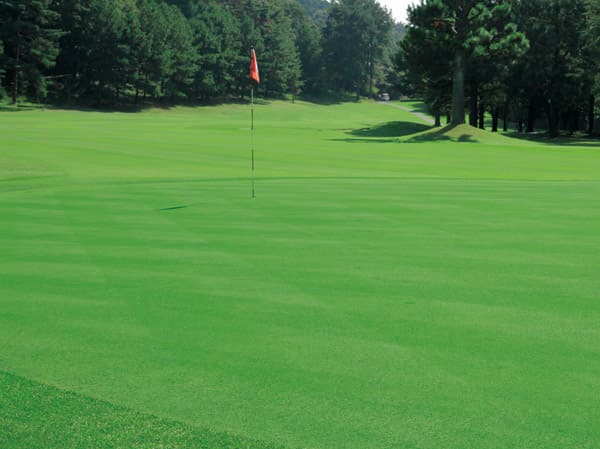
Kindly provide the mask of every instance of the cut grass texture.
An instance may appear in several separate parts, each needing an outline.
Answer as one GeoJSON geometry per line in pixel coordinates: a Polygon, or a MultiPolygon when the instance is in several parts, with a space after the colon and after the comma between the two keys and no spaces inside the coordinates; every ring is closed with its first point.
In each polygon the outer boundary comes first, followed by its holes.
{"type": "MultiPolygon", "coordinates": [[[[151,415],[200,436],[205,428],[268,445],[330,449],[398,448],[493,449],[594,449],[600,446],[600,299],[600,207],[600,148],[589,145],[557,146],[496,136],[467,128],[428,130],[411,113],[373,103],[322,106],[278,102],[256,107],[257,199],[250,199],[248,107],[237,105],[128,114],[63,111],[4,112],[0,116],[0,345],[0,369],[77,395],[113,404],[130,418],[105,411],[87,447],[103,447],[103,427],[128,428],[142,439],[138,447],[155,448],[138,424],[151,415]]],[[[3,416],[29,436],[30,446],[45,447],[44,415],[77,415],[77,405],[41,401],[37,414],[18,415],[19,403],[35,404],[25,388],[3,416]]],[[[91,412],[82,398],[81,416],[91,412]]]]}
{"type": "Polygon", "coordinates": [[[38,383],[4,372],[0,371],[0,430],[0,446],[4,449],[29,449],[38,447],[68,449],[90,448],[101,449],[136,449],[140,448],[173,449],[195,448],[202,449],[284,449],[280,447],[264,442],[239,438],[233,435],[189,426],[179,422],[162,419],[152,415],[144,414],[122,407],[38,383]]]}

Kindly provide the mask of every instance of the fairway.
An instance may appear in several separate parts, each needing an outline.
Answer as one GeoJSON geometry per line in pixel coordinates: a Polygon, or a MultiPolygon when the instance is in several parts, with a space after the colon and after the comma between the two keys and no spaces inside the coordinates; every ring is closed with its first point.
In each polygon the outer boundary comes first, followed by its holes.
{"type": "Polygon", "coordinates": [[[51,448],[170,448],[467,449],[592,449],[600,447],[600,147],[597,142],[533,142],[462,127],[441,134],[411,112],[372,102],[326,105],[276,102],[256,106],[257,199],[250,198],[249,106],[239,105],[116,113],[53,110],[0,113],[0,427],[2,449],[51,448]]]}

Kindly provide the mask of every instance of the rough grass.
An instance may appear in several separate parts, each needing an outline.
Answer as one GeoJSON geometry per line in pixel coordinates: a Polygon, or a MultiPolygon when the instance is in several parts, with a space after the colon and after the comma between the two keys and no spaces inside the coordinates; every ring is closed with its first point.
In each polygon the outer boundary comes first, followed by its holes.
{"type": "Polygon", "coordinates": [[[25,449],[38,447],[49,448],[74,449],[78,448],[119,449],[153,448],[158,449],[201,448],[220,449],[283,449],[266,442],[239,438],[231,434],[193,427],[176,421],[165,420],[149,414],[144,414],[122,407],[38,383],[4,372],[0,371],[0,390],[2,394],[0,402],[0,446],[4,449],[25,449]]]}
{"type": "Polygon", "coordinates": [[[600,149],[596,146],[559,146],[495,136],[472,129],[426,130],[410,113],[372,103],[319,106],[298,102],[257,106],[257,199],[250,200],[248,107],[237,105],[128,114],[61,111],[1,112],[0,186],[0,368],[17,376],[2,375],[0,447],[59,447],[126,447],[202,447],[248,445],[329,448],[595,448],[599,446],[600,321],[599,282],[600,210],[600,149]],[[91,416],[85,429],[78,417],[91,416]]]}

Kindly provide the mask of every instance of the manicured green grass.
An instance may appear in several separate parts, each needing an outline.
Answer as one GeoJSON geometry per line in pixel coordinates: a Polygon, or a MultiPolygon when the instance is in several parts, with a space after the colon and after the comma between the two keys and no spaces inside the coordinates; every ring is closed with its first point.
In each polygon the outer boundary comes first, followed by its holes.
{"type": "Polygon", "coordinates": [[[463,127],[433,131],[408,112],[373,103],[319,106],[298,102],[256,107],[257,198],[250,199],[248,107],[237,105],[128,114],[63,111],[0,112],[0,371],[0,446],[11,448],[215,447],[408,448],[597,448],[600,444],[600,276],[600,147],[591,141],[576,146],[523,141],[463,127]]]}

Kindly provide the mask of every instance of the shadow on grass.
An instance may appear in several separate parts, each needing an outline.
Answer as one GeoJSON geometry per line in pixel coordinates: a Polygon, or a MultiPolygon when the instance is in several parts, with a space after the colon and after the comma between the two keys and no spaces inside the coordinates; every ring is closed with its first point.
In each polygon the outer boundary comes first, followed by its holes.
{"type": "Polygon", "coordinates": [[[133,106],[111,106],[111,107],[84,105],[60,104],[20,104],[14,105],[0,104],[0,112],[42,111],[65,111],[88,112],[113,113],[117,112],[124,113],[135,113],[152,108],[154,109],[159,108],[169,109],[169,107],[164,107],[159,105],[145,106],[147,105],[133,106]]]}
{"type": "Polygon", "coordinates": [[[463,125],[447,125],[443,127],[436,130],[436,131],[420,134],[407,140],[408,143],[423,143],[441,141],[471,143],[477,143],[479,139],[476,139],[475,133],[471,133],[468,128],[463,125]],[[456,132],[456,128],[460,126],[462,132],[456,132]]]}
{"type": "MultiPolygon", "coordinates": [[[[29,103],[13,105],[7,104],[0,104],[0,112],[14,112],[39,110],[58,111],[88,112],[101,113],[137,113],[152,110],[159,110],[168,111],[175,107],[215,107],[225,105],[250,105],[250,97],[243,98],[236,98],[214,99],[209,101],[169,102],[144,102],[140,101],[137,105],[124,103],[116,105],[109,105],[93,103],[94,102],[77,104],[71,103],[66,103],[30,104],[29,103]]],[[[255,105],[269,105],[272,100],[264,98],[254,98],[255,105]]]]}
{"type": "MultiPolygon", "coordinates": [[[[88,112],[111,113],[137,113],[149,110],[162,110],[167,111],[178,106],[194,108],[199,107],[215,107],[227,105],[250,105],[250,96],[246,95],[242,97],[224,97],[205,100],[187,101],[145,101],[141,100],[137,105],[126,101],[119,104],[106,104],[89,100],[78,103],[50,102],[46,104],[31,104],[27,103],[15,105],[5,104],[0,104],[0,112],[13,112],[38,110],[88,112]]],[[[328,106],[358,101],[355,95],[339,95],[317,97],[302,95],[295,98],[299,101],[303,101],[317,105],[328,106]]],[[[280,100],[292,103],[292,99],[281,97],[265,97],[260,93],[255,93],[254,104],[265,106],[269,105],[275,100],[280,100]]]]}
{"type": "Polygon", "coordinates": [[[42,108],[41,106],[31,105],[24,105],[0,104],[0,112],[21,112],[26,111],[41,110],[42,108]]]}
{"type": "Polygon", "coordinates": [[[398,139],[392,138],[387,138],[383,139],[381,138],[377,139],[361,138],[340,138],[336,139],[328,139],[335,142],[356,143],[380,144],[387,143],[398,143],[402,142],[398,139]]]}
{"type": "Polygon", "coordinates": [[[503,133],[504,136],[518,140],[522,140],[555,146],[595,147],[600,149],[600,136],[579,135],[573,136],[562,136],[554,138],[549,137],[548,133],[522,133],[515,131],[503,133]]]}
{"type": "Polygon", "coordinates": [[[133,105],[129,106],[113,106],[109,107],[99,106],[71,105],[51,105],[46,107],[47,110],[56,111],[92,112],[99,113],[138,113],[148,109],[159,109],[170,110],[169,106],[156,105],[150,106],[144,106],[140,105],[136,106],[133,105]]]}
{"type": "Polygon", "coordinates": [[[306,102],[324,106],[336,105],[344,103],[357,102],[357,97],[353,94],[343,94],[329,94],[320,96],[306,95],[301,95],[299,99],[306,102]]]}
{"type": "Polygon", "coordinates": [[[423,113],[421,114],[429,115],[430,111],[428,110],[427,105],[423,102],[417,102],[420,100],[410,100],[406,101],[400,101],[401,105],[411,109],[416,112],[423,113]]]}
{"type": "Polygon", "coordinates": [[[431,129],[431,127],[427,125],[412,122],[400,121],[394,121],[376,125],[371,127],[352,130],[347,133],[351,135],[364,138],[365,137],[377,138],[386,137],[400,137],[418,133],[431,129]]]}
{"type": "Polygon", "coordinates": [[[169,211],[182,209],[187,208],[190,206],[188,205],[177,205],[179,206],[175,206],[167,207],[159,209],[159,211],[169,211]]]}

